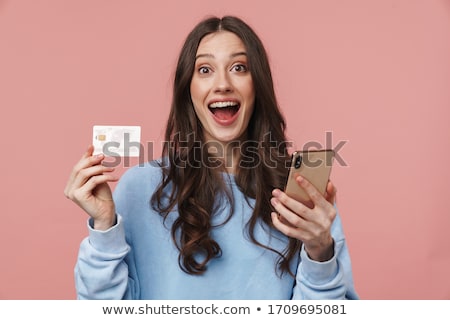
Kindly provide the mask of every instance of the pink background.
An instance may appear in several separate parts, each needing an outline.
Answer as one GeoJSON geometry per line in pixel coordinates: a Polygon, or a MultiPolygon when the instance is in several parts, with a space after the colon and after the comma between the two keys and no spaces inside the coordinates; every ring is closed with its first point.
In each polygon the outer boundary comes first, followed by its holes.
{"type": "Polygon", "coordinates": [[[272,65],[279,101],[288,120],[289,135],[299,149],[310,140],[326,146],[326,132],[332,132],[331,148],[346,140],[339,153],[348,166],[337,165],[331,176],[338,188],[338,203],[344,224],[352,257],[356,287],[362,299],[450,299],[450,212],[449,208],[450,156],[450,0],[391,0],[251,1],[233,0],[216,2],[208,0],[183,1],[55,0],[0,0],[0,64],[1,148],[0,299],[75,299],[73,270],[80,241],[86,236],[86,215],[63,196],[63,189],[72,167],[91,141],[92,125],[98,124],[142,125],[142,142],[153,142],[153,151],[146,147],[145,160],[159,156],[161,139],[170,102],[172,73],[182,42],[190,29],[208,14],[233,14],[241,16],[256,30],[266,45],[272,65]]]}

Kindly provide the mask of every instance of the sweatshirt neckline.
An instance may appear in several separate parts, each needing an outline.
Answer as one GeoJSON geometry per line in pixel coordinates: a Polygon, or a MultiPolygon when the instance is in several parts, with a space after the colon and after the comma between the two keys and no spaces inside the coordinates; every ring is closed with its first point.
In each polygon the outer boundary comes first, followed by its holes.
{"type": "Polygon", "coordinates": [[[236,185],[235,176],[236,175],[227,172],[223,172],[221,173],[224,181],[227,185],[236,185]]]}

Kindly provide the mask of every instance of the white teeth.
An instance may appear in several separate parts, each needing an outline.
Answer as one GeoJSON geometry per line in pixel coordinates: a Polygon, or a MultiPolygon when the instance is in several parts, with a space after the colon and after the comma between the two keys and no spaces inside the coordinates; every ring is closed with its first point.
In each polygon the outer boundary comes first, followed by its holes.
{"type": "Polygon", "coordinates": [[[209,105],[209,107],[214,108],[221,108],[233,106],[237,106],[238,104],[237,102],[229,101],[223,101],[221,102],[215,102],[209,105]]]}

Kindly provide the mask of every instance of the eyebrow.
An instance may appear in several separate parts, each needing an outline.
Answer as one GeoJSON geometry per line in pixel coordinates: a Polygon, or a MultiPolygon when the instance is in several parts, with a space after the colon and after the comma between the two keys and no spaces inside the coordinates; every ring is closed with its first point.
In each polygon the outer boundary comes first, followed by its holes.
{"type": "MultiPolygon", "coordinates": [[[[200,58],[214,58],[216,57],[212,54],[199,54],[195,57],[195,61],[196,60],[200,58]]],[[[231,59],[232,58],[243,55],[246,56],[247,56],[247,53],[245,52],[238,52],[230,55],[231,59]]]]}

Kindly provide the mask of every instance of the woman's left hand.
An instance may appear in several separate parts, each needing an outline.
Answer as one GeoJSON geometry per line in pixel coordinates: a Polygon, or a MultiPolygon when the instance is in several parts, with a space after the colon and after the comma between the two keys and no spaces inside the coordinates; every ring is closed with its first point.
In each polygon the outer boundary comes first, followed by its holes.
{"type": "Polygon", "coordinates": [[[274,189],[272,193],[271,204],[277,212],[272,212],[272,222],[277,229],[287,236],[298,239],[303,242],[306,252],[311,259],[317,261],[326,261],[332,258],[334,254],[334,241],[331,235],[331,226],[337,214],[334,205],[336,194],[336,189],[330,180],[327,186],[325,195],[323,195],[307,180],[301,176],[297,176],[296,181],[307,193],[312,201],[312,205],[308,206],[289,197],[282,191],[278,189],[274,189]]]}

